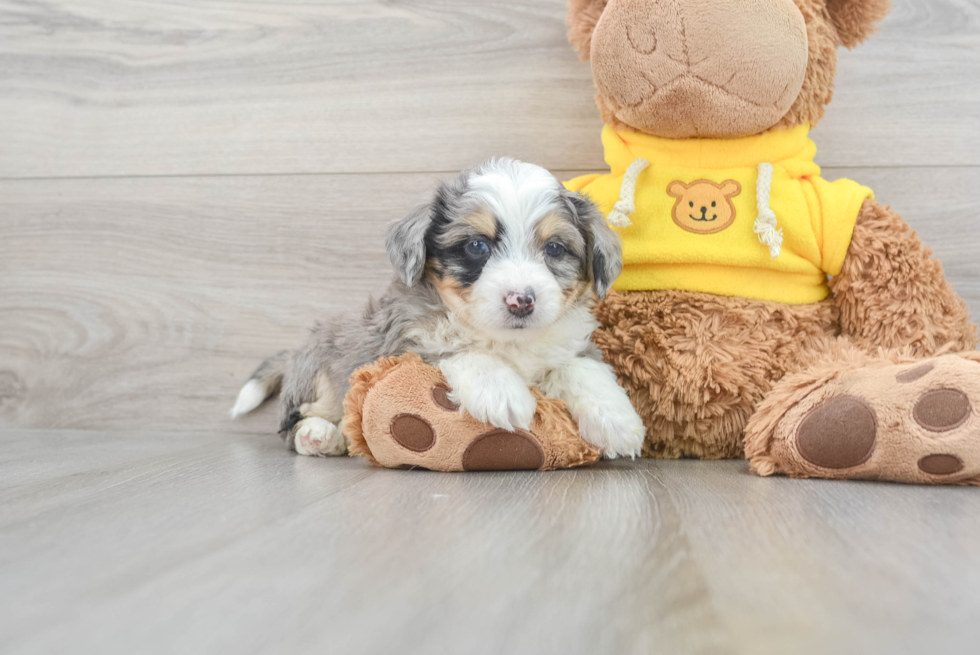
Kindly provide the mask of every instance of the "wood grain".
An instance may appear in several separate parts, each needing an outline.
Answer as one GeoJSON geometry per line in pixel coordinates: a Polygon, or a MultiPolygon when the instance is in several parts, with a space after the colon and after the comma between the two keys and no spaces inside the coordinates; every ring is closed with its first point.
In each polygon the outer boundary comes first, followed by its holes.
{"type": "MultiPolygon", "coordinates": [[[[299,342],[314,319],[356,309],[388,282],[381,229],[427,196],[435,181],[492,155],[510,155],[545,165],[564,176],[603,167],[589,66],[578,61],[564,39],[564,0],[305,0],[291,3],[232,0],[0,0],[0,653],[500,653],[684,653],[968,652],[977,649],[979,498],[973,490],[753,478],[743,463],[625,462],[551,474],[450,474],[374,470],[359,460],[298,458],[281,448],[270,407],[234,424],[225,415],[239,384],[264,356],[299,342]]],[[[826,178],[854,177],[905,216],[942,260],[948,275],[980,320],[979,214],[975,198],[980,182],[980,5],[974,0],[899,0],[877,36],[854,53],[841,52],[836,99],[815,134],[826,178]]]]}
{"type": "MultiPolygon", "coordinates": [[[[0,229],[0,426],[90,429],[229,429],[226,412],[241,383],[265,356],[300,343],[312,322],[340,312],[358,311],[370,294],[382,292],[392,275],[383,251],[382,228],[429,195],[437,177],[425,174],[400,175],[289,176],[31,181],[0,181],[0,194],[8,211],[0,229]]],[[[978,236],[963,231],[963,218],[976,213],[971,198],[980,181],[980,168],[933,169],[845,170],[876,189],[879,198],[903,213],[945,264],[947,274],[980,318],[980,264],[976,257],[978,236]]],[[[270,408],[233,426],[249,431],[270,432],[275,424],[270,408]]],[[[843,172],[828,168],[827,177],[834,178],[843,172]]]]}
{"type": "MultiPolygon", "coordinates": [[[[165,2],[146,0],[0,1],[0,178],[46,177],[455,171],[492,155],[511,155],[555,169],[600,168],[603,159],[598,140],[600,126],[588,65],[578,61],[564,38],[564,0],[411,0],[395,3],[378,0],[341,0],[292,3],[196,0],[165,2]]],[[[836,166],[935,166],[980,165],[980,127],[975,118],[980,96],[980,5],[970,0],[900,0],[876,37],[853,53],[842,52],[836,99],[817,133],[825,164],[836,166]]]]}
{"type": "Polygon", "coordinates": [[[5,653],[259,653],[684,653],[969,652],[975,640],[980,564],[974,554],[980,497],[972,490],[754,478],[742,462],[626,462],[555,473],[448,474],[370,469],[362,460],[301,458],[285,452],[272,438],[231,434],[26,432],[8,431],[0,439],[0,526],[5,544],[0,562],[0,649],[5,653]]]}

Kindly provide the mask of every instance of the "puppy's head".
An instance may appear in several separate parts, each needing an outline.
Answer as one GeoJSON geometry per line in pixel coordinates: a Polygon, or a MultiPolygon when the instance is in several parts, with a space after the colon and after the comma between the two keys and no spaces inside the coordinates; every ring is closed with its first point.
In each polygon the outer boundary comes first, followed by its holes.
{"type": "Polygon", "coordinates": [[[491,160],[439,188],[432,202],[420,207],[388,229],[386,241],[389,257],[398,275],[409,287],[421,283],[434,284],[447,306],[466,324],[495,338],[519,338],[525,331],[549,328],[574,306],[604,296],[623,268],[620,241],[593,203],[578,194],[568,192],[550,173],[539,167],[509,159],[491,160]]]}

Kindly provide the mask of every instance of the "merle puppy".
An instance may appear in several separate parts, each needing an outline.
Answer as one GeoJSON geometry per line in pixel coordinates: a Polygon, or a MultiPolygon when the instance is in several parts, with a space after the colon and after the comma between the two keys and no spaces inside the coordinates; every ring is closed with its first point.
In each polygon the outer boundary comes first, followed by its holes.
{"type": "Polygon", "coordinates": [[[584,439],[601,449],[608,458],[639,455],[645,434],[644,426],[590,337],[597,326],[591,312],[596,296],[603,297],[622,269],[620,241],[596,207],[588,199],[566,190],[546,169],[509,159],[495,159],[462,174],[454,181],[440,186],[433,200],[389,227],[386,237],[387,253],[398,276],[381,299],[369,301],[363,314],[317,324],[305,345],[295,351],[281,353],[263,363],[241,390],[231,415],[248,413],[281,388],[281,432],[289,445],[302,455],[339,455],[345,452],[342,403],[353,371],[380,358],[412,351],[442,371],[452,389],[451,398],[473,417],[502,429],[528,428],[537,406],[528,386],[537,385],[549,396],[566,401],[584,439]]]}

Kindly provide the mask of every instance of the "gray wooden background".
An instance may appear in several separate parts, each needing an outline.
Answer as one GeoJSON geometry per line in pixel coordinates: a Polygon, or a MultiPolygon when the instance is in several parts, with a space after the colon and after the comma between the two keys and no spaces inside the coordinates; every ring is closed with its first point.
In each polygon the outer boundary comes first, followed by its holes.
{"type": "MultiPolygon", "coordinates": [[[[563,177],[603,167],[589,66],[577,60],[564,38],[564,0],[475,0],[275,2],[57,0],[0,2],[0,427],[165,430],[227,429],[226,411],[240,383],[263,356],[298,343],[315,318],[358,308],[368,295],[383,290],[390,273],[382,248],[382,227],[425,197],[437,179],[493,155],[511,155],[544,165],[563,177]]],[[[878,36],[855,53],[842,52],[837,97],[815,135],[828,178],[848,176],[874,187],[880,199],[898,209],[936,250],[960,293],[980,310],[980,6],[969,0],[900,0],[878,36]]],[[[269,433],[274,424],[268,409],[234,428],[269,433]]]]}
{"type": "MultiPolygon", "coordinates": [[[[980,641],[980,496],[975,490],[753,478],[743,462],[619,462],[577,471],[456,475],[370,469],[362,460],[300,458],[280,448],[271,407],[235,424],[225,417],[238,387],[262,357],[298,343],[315,318],[357,308],[389,279],[381,229],[427,196],[434,182],[494,154],[540,162],[565,177],[603,167],[589,66],[578,61],[564,39],[564,0],[0,0],[0,653],[562,653],[883,653],[972,652],[980,641]]],[[[826,177],[853,176],[902,213],[944,261],[949,276],[980,318],[980,8],[978,0],[896,0],[895,10],[873,42],[841,57],[836,100],[815,133],[826,177]]]]}

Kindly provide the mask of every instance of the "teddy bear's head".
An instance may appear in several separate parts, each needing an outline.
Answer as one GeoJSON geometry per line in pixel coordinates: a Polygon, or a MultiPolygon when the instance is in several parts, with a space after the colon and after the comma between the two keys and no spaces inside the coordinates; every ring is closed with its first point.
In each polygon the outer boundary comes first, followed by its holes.
{"type": "Polygon", "coordinates": [[[598,102],[604,121],[614,127],[627,127],[656,136],[670,138],[732,138],[757,134],[775,127],[790,127],[819,121],[832,96],[838,46],[854,47],[871,34],[890,9],[889,0],[569,0],[569,38],[584,59],[591,58],[598,102]]]}

